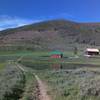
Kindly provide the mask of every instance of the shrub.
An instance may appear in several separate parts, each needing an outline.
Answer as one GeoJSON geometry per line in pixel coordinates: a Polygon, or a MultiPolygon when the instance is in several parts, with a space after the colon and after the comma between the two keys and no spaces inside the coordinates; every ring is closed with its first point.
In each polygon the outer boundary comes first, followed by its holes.
{"type": "Polygon", "coordinates": [[[20,99],[21,94],[22,94],[25,83],[25,76],[23,72],[14,65],[10,65],[10,64],[6,66],[4,70],[0,73],[0,100],[18,100],[19,97],[20,99]]]}

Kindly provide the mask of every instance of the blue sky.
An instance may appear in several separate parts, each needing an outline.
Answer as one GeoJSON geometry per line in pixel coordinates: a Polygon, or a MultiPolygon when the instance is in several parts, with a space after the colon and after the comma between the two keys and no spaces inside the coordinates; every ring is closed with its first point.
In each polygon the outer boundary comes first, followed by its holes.
{"type": "Polygon", "coordinates": [[[100,22],[100,0],[0,0],[0,30],[2,30],[8,28],[18,27],[24,25],[33,23],[45,20],[56,19],[63,19],[63,18],[68,20],[72,20],[78,22],[100,22]]]}

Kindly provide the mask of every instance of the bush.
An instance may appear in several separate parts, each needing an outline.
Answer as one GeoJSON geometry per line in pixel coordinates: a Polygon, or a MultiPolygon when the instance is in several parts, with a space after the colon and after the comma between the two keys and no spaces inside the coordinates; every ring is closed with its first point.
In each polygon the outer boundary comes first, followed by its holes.
{"type": "Polygon", "coordinates": [[[25,76],[23,72],[14,65],[10,65],[10,64],[6,66],[4,70],[0,73],[0,100],[18,100],[19,97],[20,99],[21,94],[22,94],[25,83],[25,76]]]}

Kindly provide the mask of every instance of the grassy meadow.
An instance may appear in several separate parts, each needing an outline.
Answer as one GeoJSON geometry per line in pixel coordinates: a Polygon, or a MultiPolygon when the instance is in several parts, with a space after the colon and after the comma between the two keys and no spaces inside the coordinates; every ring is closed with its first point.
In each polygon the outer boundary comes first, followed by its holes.
{"type": "MultiPolygon", "coordinates": [[[[16,95],[19,97],[17,99],[15,98],[11,99],[11,98],[8,100],[18,100],[20,98],[23,100],[37,99],[36,94],[36,87],[37,85],[36,80],[32,73],[36,73],[43,81],[45,81],[48,87],[48,93],[52,98],[54,100],[99,100],[100,98],[100,57],[96,57],[90,58],[84,57],[81,52],[78,53],[78,57],[75,56],[72,51],[64,52],[64,57],[61,59],[53,59],[49,57],[50,55],[50,53],[45,51],[31,52],[33,51],[23,51],[11,52],[13,51],[3,52],[4,51],[0,52],[0,74],[3,76],[0,76],[0,82],[1,80],[0,87],[2,89],[6,87],[3,84],[8,82],[8,84],[6,84],[9,91],[3,91],[4,94],[0,94],[2,95],[6,95],[5,97],[8,95],[4,93],[6,93],[10,94],[9,90],[10,91],[12,91],[14,87],[18,86],[17,90],[20,86],[21,95],[16,95]],[[15,62],[19,63],[27,72],[24,73],[19,70],[21,69],[16,68],[17,66],[15,63],[15,62]],[[11,81],[14,80],[11,84],[9,86],[9,82],[11,81]],[[11,75],[9,77],[5,76],[7,75],[11,75]],[[8,80],[10,77],[10,81],[8,81],[8,80]],[[6,78],[6,80],[2,80],[6,78]],[[17,75],[18,77],[14,76],[17,75]],[[10,63],[11,62],[12,62],[14,63],[10,63]],[[24,77],[25,79],[22,78],[24,77]],[[16,82],[17,84],[14,83],[16,82]],[[24,84],[23,82],[24,80],[24,84]]],[[[20,93],[18,91],[18,93],[16,92],[18,94],[20,93]]],[[[1,99],[4,100],[6,99],[1,99]]]]}

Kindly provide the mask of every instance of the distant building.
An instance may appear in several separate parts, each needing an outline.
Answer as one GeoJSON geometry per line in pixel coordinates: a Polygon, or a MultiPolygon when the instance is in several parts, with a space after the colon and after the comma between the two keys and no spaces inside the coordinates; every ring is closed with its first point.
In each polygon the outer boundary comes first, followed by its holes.
{"type": "Polygon", "coordinates": [[[50,52],[50,57],[53,58],[62,58],[63,57],[63,53],[59,51],[54,51],[50,52]]]}
{"type": "Polygon", "coordinates": [[[85,51],[85,55],[88,56],[95,56],[100,54],[100,53],[99,49],[95,48],[87,48],[85,51]]]}

